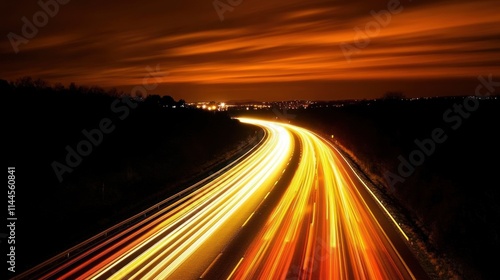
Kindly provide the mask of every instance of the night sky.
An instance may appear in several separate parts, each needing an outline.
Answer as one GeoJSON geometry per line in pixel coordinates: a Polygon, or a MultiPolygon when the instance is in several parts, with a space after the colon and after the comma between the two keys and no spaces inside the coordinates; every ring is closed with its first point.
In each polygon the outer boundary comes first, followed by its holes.
{"type": "Polygon", "coordinates": [[[49,4],[49,16],[35,0],[25,1],[3,1],[1,5],[0,78],[10,80],[28,76],[66,85],[70,83],[108,88],[114,87],[126,91],[142,83],[147,73],[146,67],[159,68],[158,77],[162,84],[155,89],[156,94],[166,94],[189,101],[213,100],[218,101],[248,99],[265,101],[298,99],[321,100],[376,98],[388,91],[401,91],[408,97],[474,94],[478,76],[492,74],[495,80],[500,80],[500,0],[491,1],[347,0],[212,0],[152,1],[41,0],[42,3],[57,3],[57,7],[49,4]],[[23,16],[38,30],[24,28],[23,16]]]}

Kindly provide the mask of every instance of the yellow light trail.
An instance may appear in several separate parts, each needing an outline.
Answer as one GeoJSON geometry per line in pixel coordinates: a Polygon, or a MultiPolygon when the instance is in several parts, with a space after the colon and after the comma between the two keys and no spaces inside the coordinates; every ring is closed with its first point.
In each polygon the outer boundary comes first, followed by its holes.
{"type": "MultiPolygon", "coordinates": [[[[134,235],[119,244],[132,243],[109,257],[98,265],[89,269],[85,266],[91,261],[84,263],[65,275],[65,279],[81,269],[88,269],[76,279],[165,279],[171,277],[175,279],[187,279],[197,277],[202,274],[195,269],[187,272],[176,273],[178,269],[193,254],[203,254],[208,256],[205,260],[210,260],[211,255],[207,252],[200,252],[199,248],[205,243],[209,243],[216,238],[220,241],[209,250],[217,255],[226,243],[237,233],[241,226],[266,196],[270,192],[281,175],[292,155],[294,145],[291,133],[281,126],[257,121],[253,123],[264,128],[267,136],[265,141],[258,150],[240,163],[187,197],[182,203],[177,203],[174,210],[156,218],[155,226],[149,226],[139,234],[134,235]]],[[[98,255],[91,260],[97,259],[118,246],[115,246],[98,255]]],[[[199,263],[200,269],[204,269],[204,263],[199,263]]]]}

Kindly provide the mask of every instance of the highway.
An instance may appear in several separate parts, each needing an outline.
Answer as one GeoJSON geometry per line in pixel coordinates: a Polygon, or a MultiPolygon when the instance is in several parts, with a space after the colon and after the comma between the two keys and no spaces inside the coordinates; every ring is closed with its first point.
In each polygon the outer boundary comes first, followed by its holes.
{"type": "Polygon", "coordinates": [[[193,191],[183,195],[163,209],[62,263],[37,275],[37,279],[265,279],[429,279],[408,247],[405,234],[341,154],[326,140],[308,130],[292,125],[261,120],[240,118],[240,121],[262,127],[266,133],[263,142],[250,154],[193,191]]]}

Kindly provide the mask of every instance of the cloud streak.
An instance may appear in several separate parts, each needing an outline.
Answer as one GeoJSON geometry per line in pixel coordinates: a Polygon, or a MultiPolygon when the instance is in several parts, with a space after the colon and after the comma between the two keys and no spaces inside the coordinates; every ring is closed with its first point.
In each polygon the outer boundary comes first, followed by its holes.
{"type": "MultiPolygon", "coordinates": [[[[354,42],[356,26],[361,27],[373,19],[369,11],[385,9],[388,1],[309,1],[245,1],[232,12],[225,14],[225,22],[220,22],[210,2],[188,1],[174,4],[158,1],[138,4],[133,1],[103,3],[93,1],[68,3],[36,37],[14,54],[7,39],[0,44],[0,57],[4,65],[0,71],[0,77],[12,80],[26,74],[64,83],[74,82],[117,87],[134,85],[140,81],[144,65],[160,64],[170,73],[164,84],[189,84],[208,85],[243,84],[247,87],[262,83],[282,83],[302,81],[336,81],[372,79],[444,78],[467,78],[487,73],[500,74],[500,6],[498,1],[451,1],[417,2],[400,1],[405,10],[393,16],[389,25],[381,28],[380,33],[371,38],[369,45],[347,62],[339,46],[343,42],[354,42]]],[[[30,6],[9,6],[11,12],[1,30],[4,34],[20,30],[22,23],[17,18],[31,14],[35,6],[30,6]]],[[[316,87],[321,90],[321,82],[316,87]]]]}

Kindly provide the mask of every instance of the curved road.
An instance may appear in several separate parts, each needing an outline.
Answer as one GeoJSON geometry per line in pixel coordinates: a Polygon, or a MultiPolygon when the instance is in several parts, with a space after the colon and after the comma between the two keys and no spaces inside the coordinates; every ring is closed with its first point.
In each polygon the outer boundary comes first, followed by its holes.
{"type": "Polygon", "coordinates": [[[306,129],[286,124],[242,118],[241,121],[262,127],[266,133],[264,141],[253,153],[214,179],[127,230],[110,238],[38,277],[39,279],[259,279],[429,279],[407,246],[407,238],[389,214],[336,149],[325,140],[306,129]]]}

